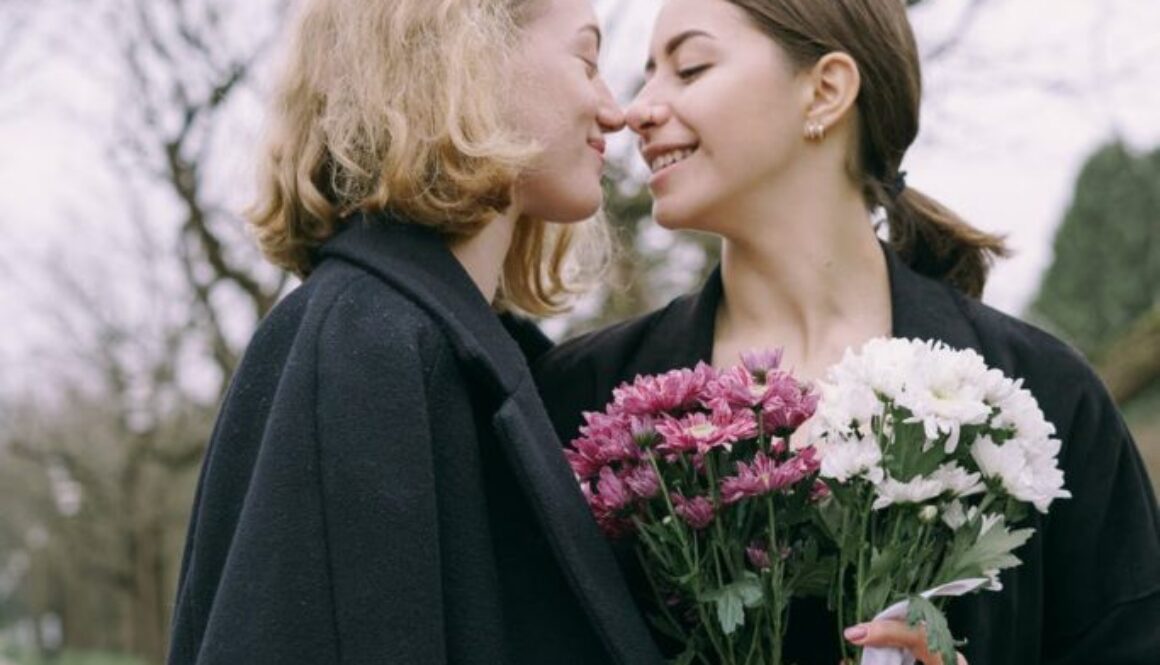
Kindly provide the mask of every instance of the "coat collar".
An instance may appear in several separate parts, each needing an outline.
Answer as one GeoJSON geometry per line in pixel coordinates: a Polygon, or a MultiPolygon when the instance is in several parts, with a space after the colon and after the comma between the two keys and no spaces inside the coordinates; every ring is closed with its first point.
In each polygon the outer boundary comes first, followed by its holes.
{"type": "Polygon", "coordinates": [[[469,379],[492,389],[484,394],[496,410],[493,421],[498,439],[557,559],[616,663],[660,663],[659,657],[624,582],[608,544],[600,534],[569,467],[533,383],[523,352],[437,231],[420,225],[361,215],[346,222],[346,228],[321,248],[321,257],[334,257],[362,267],[413,300],[443,326],[469,379]]]}
{"type": "Polygon", "coordinates": [[[472,379],[481,381],[502,395],[512,395],[527,375],[525,357],[497,315],[461,264],[450,251],[444,238],[434,229],[381,216],[358,214],[345,222],[341,231],[320,249],[320,258],[335,257],[357,265],[380,278],[409,297],[433,316],[444,328],[459,357],[472,372],[472,379]]]}
{"type": "MultiPolygon", "coordinates": [[[[961,309],[960,302],[964,297],[948,285],[916,273],[886,243],[880,245],[886,258],[890,283],[893,337],[942,341],[956,349],[971,348],[982,353],[981,342],[961,309]]],[[[640,349],[622,374],[628,376],[657,373],[680,367],[691,367],[700,362],[711,362],[716,314],[723,295],[721,272],[719,265],[710,275],[699,292],[678,299],[660,313],[640,349]]]]}

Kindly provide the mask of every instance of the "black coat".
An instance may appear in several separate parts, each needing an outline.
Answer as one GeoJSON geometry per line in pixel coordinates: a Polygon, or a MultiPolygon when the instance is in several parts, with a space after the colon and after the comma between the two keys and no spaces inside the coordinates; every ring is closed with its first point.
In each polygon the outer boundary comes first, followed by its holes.
{"type": "Polygon", "coordinates": [[[440,237],[422,226],[355,221],[322,248],[319,268],[262,322],[228,391],[205,460],[188,535],[176,606],[169,663],[206,665],[512,663],[654,663],[660,660],[608,547],[587,510],[542,406],[520,349],[440,237]]]}
{"type": "MultiPolygon", "coordinates": [[[[887,249],[893,308],[893,336],[944,341],[952,347],[979,351],[989,365],[1024,380],[1062,440],[1061,463],[1072,498],[1054,502],[1048,515],[1030,520],[1038,533],[1016,553],[1024,562],[1021,567],[1002,572],[1002,592],[984,592],[953,601],[949,611],[952,631],[970,641],[963,650],[973,665],[1025,665],[1041,663],[1087,665],[1160,665],[1160,520],[1152,488],[1132,438],[1098,378],[1072,349],[1040,330],[965,297],[945,285],[914,273],[887,249]]],[[[563,344],[541,358],[533,371],[562,441],[575,437],[582,411],[603,409],[616,385],[639,374],[657,373],[711,359],[715,316],[723,292],[718,271],[699,293],[676,299],[665,308],[563,344]]],[[[836,628],[820,603],[798,602],[791,611],[786,662],[832,665],[838,661],[836,628]]]]}

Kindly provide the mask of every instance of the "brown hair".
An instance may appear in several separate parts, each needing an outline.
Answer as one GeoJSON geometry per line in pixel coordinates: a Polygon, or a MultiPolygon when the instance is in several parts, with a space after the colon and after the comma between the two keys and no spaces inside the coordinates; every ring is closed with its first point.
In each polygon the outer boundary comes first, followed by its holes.
{"type": "Polygon", "coordinates": [[[727,0],[745,11],[753,23],[784,49],[796,66],[809,68],[829,52],[844,52],[853,58],[859,69],[861,86],[856,103],[858,115],[857,150],[851,150],[848,172],[860,184],[868,208],[883,207],[889,219],[889,242],[907,264],[920,273],[945,281],[973,297],[981,297],[989,269],[995,258],[1008,255],[1003,238],[974,228],[947,208],[917,190],[903,186],[899,170],[904,154],[918,134],[921,97],[921,74],[917,47],[903,0],[727,0]]]}
{"type": "MultiPolygon", "coordinates": [[[[511,204],[512,186],[539,151],[505,122],[507,79],[522,25],[537,0],[307,0],[297,22],[272,112],[269,146],[261,171],[262,194],[247,214],[265,255],[274,263],[303,277],[314,269],[316,249],[337,231],[345,216],[355,211],[391,213],[408,221],[434,227],[449,236],[472,236],[511,204]]],[[[530,218],[520,220],[505,262],[498,301],[537,315],[559,310],[558,296],[567,291],[562,272],[574,231],[571,225],[553,225],[530,218]]]]}

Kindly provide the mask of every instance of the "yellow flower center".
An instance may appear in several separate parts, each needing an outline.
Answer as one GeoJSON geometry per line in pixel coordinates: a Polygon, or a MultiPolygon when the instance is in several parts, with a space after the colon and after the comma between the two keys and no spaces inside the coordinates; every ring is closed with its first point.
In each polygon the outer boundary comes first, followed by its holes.
{"type": "Polygon", "coordinates": [[[717,430],[716,426],[710,423],[703,423],[692,427],[688,430],[691,435],[698,438],[702,438],[707,437],[715,433],[717,430]]]}

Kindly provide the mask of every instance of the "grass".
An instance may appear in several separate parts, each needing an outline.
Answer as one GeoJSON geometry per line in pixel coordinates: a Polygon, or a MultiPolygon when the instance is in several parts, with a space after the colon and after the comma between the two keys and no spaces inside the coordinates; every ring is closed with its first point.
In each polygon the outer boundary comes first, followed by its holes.
{"type": "Polygon", "coordinates": [[[144,665],[143,661],[134,657],[106,652],[80,651],[66,651],[51,657],[28,652],[16,652],[2,651],[0,655],[0,665],[144,665]]]}

